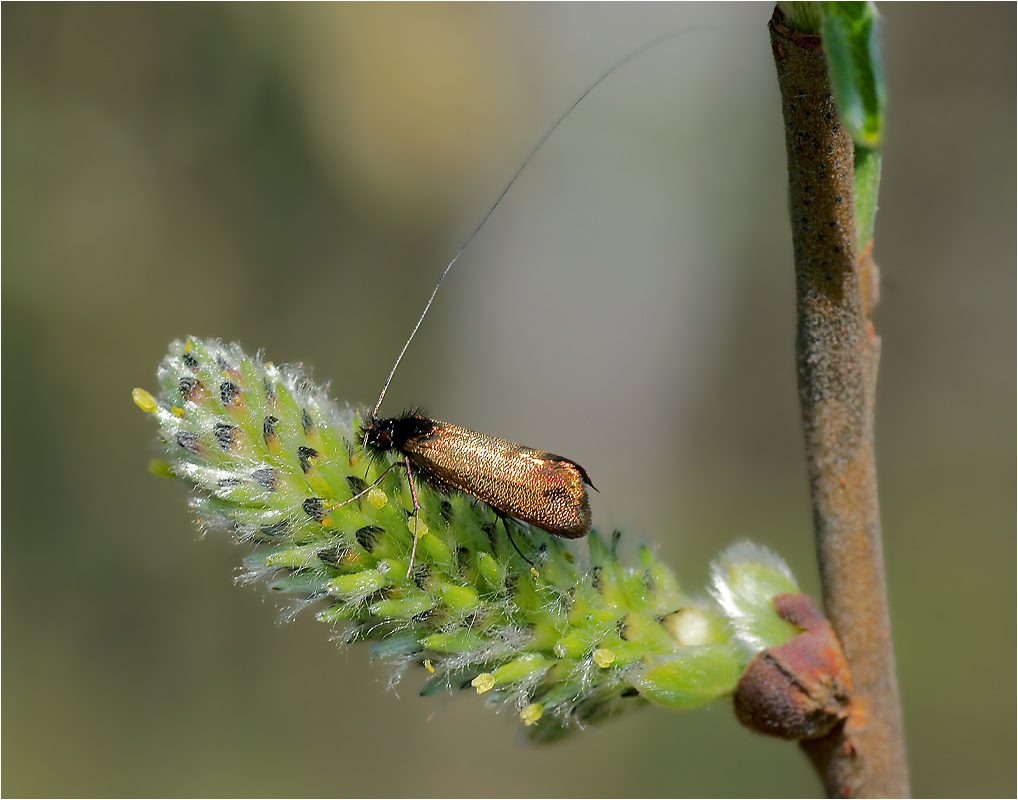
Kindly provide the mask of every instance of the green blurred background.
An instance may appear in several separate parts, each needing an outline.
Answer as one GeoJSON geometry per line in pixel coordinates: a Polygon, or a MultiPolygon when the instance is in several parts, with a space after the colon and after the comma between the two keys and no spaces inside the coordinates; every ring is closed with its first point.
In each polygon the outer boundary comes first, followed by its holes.
{"type": "MultiPolygon", "coordinates": [[[[338,648],[309,612],[282,626],[276,599],[232,583],[243,552],[220,537],[198,541],[181,487],[146,472],[156,426],[130,402],[133,386],[156,389],[154,371],[171,339],[190,334],[236,340],[278,362],[303,360],[342,402],[371,403],[436,278],[548,126],[606,67],[667,29],[703,28],[639,56],[598,87],[545,145],[453,271],[387,397],[386,411],[420,403],[438,418],[576,457],[598,483],[595,522],[629,532],[623,541],[655,541],[691,591],[704,586],[710,557],[743,536],[783,554],[808,592],[818,592],[793,366],[794,301],[779,102],[766,27],[770,5],[37,5],[2,6],[4,427],[3,474],[3,795],[816,795],[820,787],[797,748],[743,732],[726,704],[682,714],[651,707],[546,748],[523,744],[518,720],[486,710],[476,695],[417,699],[422,674],[408,673],[394,690],[364,647],[338,648]]],[[[876,256],[884,278],[877,324],[883,340],[877,426],[887,571],[914,791],[919,795],[1015,795],[1015,258],[1015,5],[883,5],[889,105],[876,256]]]]}

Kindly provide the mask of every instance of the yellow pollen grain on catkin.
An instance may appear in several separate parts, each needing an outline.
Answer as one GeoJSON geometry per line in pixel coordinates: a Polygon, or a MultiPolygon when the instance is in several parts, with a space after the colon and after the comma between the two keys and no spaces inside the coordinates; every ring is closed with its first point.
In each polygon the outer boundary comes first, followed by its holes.
{"type": "Polygon", "coordinates": [[[184,416],[185,412],[182,408],[175,406],[171,406],[171,413],[178,418],[184,416]]]}
{"type": "Polygon", "coordinates": [[[383,508],[388,503],[388,496],[381,488],[375,487],[367,492],[366,499],[369,503],[379,509],[383,508]]]}
{"type": "Polygon", "coordinates": [[[431,659],[424,659],[424,666],[429,673],[433,674],[435,673],[435,669],[432,663],[431,659]]]}
{"type": "Polygon", "coordinates": [[[493,688],[495,684],[493,674],[485,672],[478,675],[471,681],[471,685],[475,688],[478,694],[482,694],[493,688]]]}
{"type": "Polygon", "coordinates": [[[408,529],[412,532],[416,531],[417,538],[423,538],[430,530],[426,523],[422,521],[415,521],[415,518],[411,517],[408,521],[408,529]]]}
{"type": "Polygon", "coordinates": [[[156,400],[150,393],[143,389],[139,388],[135,388],[132,392],[132,397],[135,403],[139,408],[147,413],[155,413],[157,406],[156,400]]]}
{"type": "Polygon", "coordinates": [[[616,661],[616,656],[614,652],[605,648],[600,648],[593,653],[593,659],[597,666],[603,669],[612,665],[616,661]]]}
{"type": "Polygon", "coordinates": [[[538,721],[541,717],[543,713],[543,706],[537,703],[533,703],[524,708],[520,713],[520,716],[525,725],[529,727],[538,721]]]}

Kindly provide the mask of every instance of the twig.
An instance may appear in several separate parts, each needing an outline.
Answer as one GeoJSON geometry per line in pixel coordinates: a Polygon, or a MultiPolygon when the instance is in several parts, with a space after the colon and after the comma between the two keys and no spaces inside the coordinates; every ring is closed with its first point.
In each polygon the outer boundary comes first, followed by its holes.
{"type": "Polygon", "coordinates": [[[769,27],[782,98],[789,177],[789,204],[793,236],[797,299],[797,373],[814,512],[814,525],[825,609],[849,661],[854,688],[853,709],[848,720],[823,739],[802,743],[832,796],[906,796],[909,791],[901,717],[886,594],[873,444],[873,414],[880,345],[869,318],[877,280],[868,251],[857,254],[854,212],[853,142],[838,118],[819,35],[792,32],[777,9],[769,27]]]}

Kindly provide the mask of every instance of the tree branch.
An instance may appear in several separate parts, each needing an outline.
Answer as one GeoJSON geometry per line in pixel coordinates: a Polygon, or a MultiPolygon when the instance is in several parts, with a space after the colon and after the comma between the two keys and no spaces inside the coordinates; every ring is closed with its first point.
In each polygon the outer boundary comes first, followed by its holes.
{"type": "Polygon", "coordinates": [[[873,415],[880,346],[869,316],[876,293],[876,275],[868,251],[857,253],[854,199],[853,142],[841,123],[833,98],[820,36],[790,31],[778,9],[769,27],[781,93],[789,177],[789,205],[793,236],[797,299],[797,374],[813,503],[815,536],[826,613],[849,661],[854,688],[853,709],[848,720],[825,738],[803,743],[832,796],[905,796],[909,789],[885,583],[873,442],[873,415]]]}

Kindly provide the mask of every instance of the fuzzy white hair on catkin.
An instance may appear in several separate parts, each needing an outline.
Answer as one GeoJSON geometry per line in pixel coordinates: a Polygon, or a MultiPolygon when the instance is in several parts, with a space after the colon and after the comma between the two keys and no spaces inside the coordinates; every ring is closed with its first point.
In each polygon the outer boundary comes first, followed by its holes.
{"type": "MultiPolygon", "coordinates": [[[[741,584],[732,578],[744,566],[769,570],[784,579],[793,591],[797,591],[797,584],[791,571],[785,562],[766,548],[749,541],[741,541],[727,548],[711,565],[711,594],[722,608],[739,642],[753,654],[767,646],[767,642],[755,629],[761,610],[773,614],[773,608],[761,609],[761,596],[752,582],[741,584]]],[[[769,598],[763,602],[770,604],[769,598]]]]}

